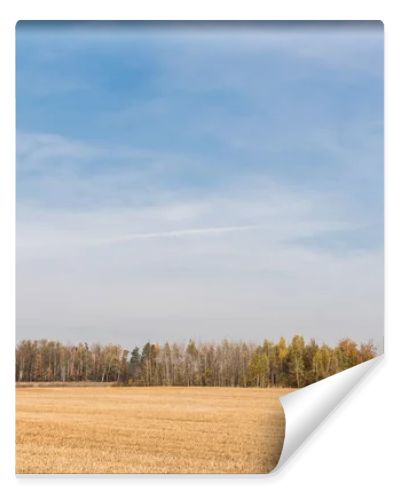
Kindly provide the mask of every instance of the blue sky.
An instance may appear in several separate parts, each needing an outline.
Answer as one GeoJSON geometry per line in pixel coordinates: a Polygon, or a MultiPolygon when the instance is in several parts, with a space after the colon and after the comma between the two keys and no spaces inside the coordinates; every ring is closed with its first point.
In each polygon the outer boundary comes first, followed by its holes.
{"type": "Polygon", "coordinates": [[[383,24],[377,23],[66,23],[19,22],[17,28],[17,336],[21,338],[43,336],[66,340],[115,341],[128,345],[149,340],[219,339],[225,337],[257,340],[299,333],[332,343],[348,335],[360,340],[374,339],[380,346],[383,335],[383,24]]]}

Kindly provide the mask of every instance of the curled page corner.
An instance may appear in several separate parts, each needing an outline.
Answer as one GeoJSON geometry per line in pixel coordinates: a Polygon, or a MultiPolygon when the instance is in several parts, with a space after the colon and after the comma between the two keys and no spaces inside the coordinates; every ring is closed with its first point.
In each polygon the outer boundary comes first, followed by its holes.
{"type": "Polygon", "coordinates": [[[289,458],[318,426],[333,410],[340,402],[364,376],[368,372],[380,362],[383,356],[378,357],[346,370],[337,374],[281,397],[280,400],[284,410],[286,423],[285,436],[281,455],[274,472],[278,471],[289,458]]]}

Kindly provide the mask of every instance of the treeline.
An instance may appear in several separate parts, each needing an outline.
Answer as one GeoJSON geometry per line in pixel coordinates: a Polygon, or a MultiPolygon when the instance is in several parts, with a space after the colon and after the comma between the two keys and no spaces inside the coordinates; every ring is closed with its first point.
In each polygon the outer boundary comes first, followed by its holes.
{"type": "Polygon", "coordinates": [[[114,344],[107,345],[80,343],[76,345],[66,345],[58,341],[38,340],[23,340],[16,346],[16,382],[113,382],[123,384],[143,386],[185,386],[302,387],[344,370],[376,356],[376,349],[371,342],[359,345],[350,339],[341,340],[335,348],[325,344],[319,345],[313,340],[306,343],[302,336],[296,335],[289,344],[282,338],[276,343],[266,340],[260,345],[225,340],[220,343],[196,343],[191,340],[185,345],[165,343],[161,346],[155,343],[146,343],[142,349],[136,347],[131,351],[114,344]]]}

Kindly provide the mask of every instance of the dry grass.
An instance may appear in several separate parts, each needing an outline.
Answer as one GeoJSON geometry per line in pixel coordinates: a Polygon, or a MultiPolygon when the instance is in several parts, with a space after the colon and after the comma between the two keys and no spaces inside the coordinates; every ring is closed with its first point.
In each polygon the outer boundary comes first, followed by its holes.
{"type": "Polygon", "coordinates": [[[278,461],[284,439],[284,414],[278,398],[289,390],[283,389],[198,388],[181,388],[155,387],[151,388],[93,387],[23,387],[17,389],[16,473],[265,473],[271,471],[278,461]]]}

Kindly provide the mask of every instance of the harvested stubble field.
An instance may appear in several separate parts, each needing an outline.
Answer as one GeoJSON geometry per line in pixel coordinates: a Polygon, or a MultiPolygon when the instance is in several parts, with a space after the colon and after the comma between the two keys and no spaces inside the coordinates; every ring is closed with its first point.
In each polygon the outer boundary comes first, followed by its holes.
{"type": "Polygon", "coordinates": [[[16,473],[265,473],[271,471],[279,459],[284,437],[284,414],[278,398],[290,390],[287,389],[155,387],[17,387],[16,473]]]}

